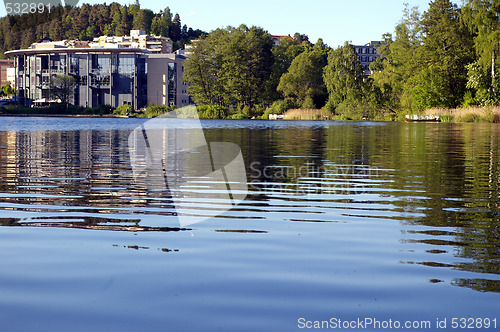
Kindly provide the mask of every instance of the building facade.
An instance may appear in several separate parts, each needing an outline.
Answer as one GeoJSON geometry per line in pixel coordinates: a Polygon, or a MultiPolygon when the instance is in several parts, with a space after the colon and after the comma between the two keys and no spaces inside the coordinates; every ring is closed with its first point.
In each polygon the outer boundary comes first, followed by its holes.
{"type": "Polygon", "coordinates": [[[29,49],[11,51],[4,53],[8,56],[14,58],[15,78],[15,88],[18,101],[24,105],[30,105],[34,103],[50,101],[50,79],[58,75],[68,75],[74,77],[76,81],[76,87],[70,104],[88,107],[94,107],[105,104],[115,107],[125,104],[132,105],[136,110],[150,104],[161,105],[175,105],[182,107],[189,103],[185,84],[182,82],[183,62],[185,58],[181,55],[152,53],[148,49],[127,47],[114,43],[99,47],[91,47],[88,43],[65,41],[39,43],[35,44],[29,49]]]}
{"type": "Polygon", "coordinates": [[[0,85],[3,85],[10,84],[9,78],[8,75],[8,69],[14,67],[14,61],[10,59],[0,59],[0,85]]]}
{"type": "Polygon", "coordinates": [[[131,30],[129,36],[101,36],[93,39],[93,43],[89,43],[90,46],[94,48],[118,47],[125,48],[137,48],[149,51],[150,53],[163,54],[168,54],[173,52],[173,43],[170,39],[166,37],[146,34],[146,32],[142,30],[131,30]]]}
{"type": "Polygon", "coordinates": [[[185,57],[177,54],[152,54],[147,56],[147,66],[148,70],[147,79],[147,99],[149,103],[156,105],[169,105],[185,106],[189,104],[190,100],[187,91],[187,85],[183,80],[183,73],[184,69],[183,64],[185,57]]]}
{"type": "Polygon", "coordinates": [[[362,65],[365,77],[367,77],[373,73],[369,68],[370,64],[381,56],[377,52],[377,48],[382,43],[379,41],[371,41],[364,45],[354,45],[355,51],[357,54],[358,58],[362,65]]]}

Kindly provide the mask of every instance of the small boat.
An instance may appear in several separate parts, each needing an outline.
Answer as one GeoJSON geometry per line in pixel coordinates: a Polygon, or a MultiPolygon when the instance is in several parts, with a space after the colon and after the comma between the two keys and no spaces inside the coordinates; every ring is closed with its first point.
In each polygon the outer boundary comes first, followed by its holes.
{"type": "Polygon", "coordinates": [[[440,122],[440,116],[438,115],[406,115],[405,117],[405,121],[408,122],[440,122]]]}

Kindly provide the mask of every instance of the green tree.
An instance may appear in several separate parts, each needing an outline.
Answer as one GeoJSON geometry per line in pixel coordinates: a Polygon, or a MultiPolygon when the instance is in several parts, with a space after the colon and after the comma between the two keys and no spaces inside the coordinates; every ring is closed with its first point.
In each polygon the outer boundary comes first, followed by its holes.
{"type": "Polygon", "coordinates": [[[271,49],[273,45],[272,37],[260,27],[249,27],[242,25],[237,28],[229,27],[226,41],[221,48],[223,58],[222,69],[222,74],[225,89],[228,93],[226,100],[226,104],[243,104],[251,108],[256,104],[264,102],[262,98],[266,88],[266,84],[270,76],[273,61],[273,57],[271,49]]]}
{"type": "Polygon", "coordinates": [[[69,103],[72,99],[74,95],[76,84],[76,80],[74,77],[66,75],[58,75],[50,78],[49,89],[51,98],[56,99],[60,99],[63,106],[67,107],[69,103]]]}
{"type": "MultiPolygon", "coordinates": [[[[500,50],[500,0],[467,0],[463,10],[463,15],[464,19],[468,24],[472,32],[475,36],[474,41],[476,53],[479,58],[477,63],[485,69],[482,72],[484,78],[489,77],[490,81],[489,87],[485,90],[491,90],[491,102],[496,102],[498,97],[497,67],[500,50]],[[489,71],[488,75],[485,70],[489,71]]],[[[474,86],[473,81],[470,86],[474,86]]]]}
{"type": "Polygon", "coordinates": [[[169,37],[175,42],[179,41],[181,38],[181,31],[182,27],[181,20],[179,14],[176,13],[173,20],[172,19],[172,23],[169,29],[169,37]]]}
{"type": "Polygon", "coordinates": [[[133,29],[136,30],[143,30],[147,32],[150,31],[151,25],[152,25],[152,21],[155,15],[151,10],[147,9],[138,9],[140,10],[136,11],[133,17],[133,29]]]}
{"type": "Polygon", "coordinates": [[[222,105],[224,92],[221,67],[222,57],[216,54],[216,43],[217,37],[214,35],[223,31],[217,30],[208,35],[206,38],[202,38],[191,44],[190,56],[184,63],[184,69],[183,80],[189,84],[188,89],[190,95],[196,103],[203,104],[213,104],[222,105]]]}
{"type": "Polygon", "coordinates": [[[0,88],[4,96],[11,96],[15,94],[14,90],[11,86],[10,84],[8,84],[0,86],[0,88]]]}
{"type": "Polygon", "coordinates": [[[266,92],[268,100],[275,100],[280,97],[277,88],[279,84],[281,78],[288,70],[293,60],[301,53],[305,50],[305,46],[299,43],[291,38],[282,38],[277,45],[272,48],[272,50],[274,61],[272,68],[272,72],[268,84],[267,92],[266,92]]]}
{"type": "Polygon", "coordinates": [[[242,24],[239,28],[230,27],[215,30],[203,38],[193,43],[190,56],[184,63],[184,80],[190,84],[188,88],[191,95],[196,102],[206,104],[210,103],[229,106],[234,104],[245,105],[251,108],[256,105],[264,102],[265,91],[271,72],[273,57],[271,50],[273,43],[270,35],[262,29],[257,27],[249,28],[242,24]]]}
{"type": "Polygon", "coordinates": [[[383,107],[389,110],[406,110],[414,108],[411,90],[416,85],[414,79],[415,75],[421,71],[423,67],[420,54],[420,47],[422,44],[420,18],[418,7],[410,7],[406,3],[403,13],[403,19],[396,25],[394,40],[392,34],[384,34],[382,44],[377,51],[380,57],[376,62],[371,65],[371,69],[375,71],[372,75],[373,83],[382,93],[384,97],[383,107]]]}
{"type": "Polygon", "coordinates": [[[350,107],[353,103],[357,103],[361,101],[363,96],[363,80],[364,76],[362,67],[355,51],[354,46],[346,42],[343,46],[329,52],[328,59],[328,64],[324,70],[324,81],[329,94],[327,105],[327,109],[333,112],[338,112],[338,107],[350,107]]]}
{"type": "Polygon", "coordinates": [[[285,96],[294,98],[305,108],[315,108],[314,98],[325,94],[325,85],[323,81],[323,69],[325,65],[323,55],[320,49],[314,50],[308,49],[296,57],[292,62],[287,72],[281,78],[277,89],[285,96]]]}
{"type": "Polygon", "coordinates": [[[422,41],[420,59],[424,66],[415,78],[416,85],[412,92],[416,107],[421,110],[434,107],[457,107],[461,102],[465,91],[467,79],[467,73],[465,66],[473,60],[473,50],[472,37],[461,19],[459,8],[448,0],[434,0],[429,5],[429,9],[424,13],[421,21],[422,41]]]}

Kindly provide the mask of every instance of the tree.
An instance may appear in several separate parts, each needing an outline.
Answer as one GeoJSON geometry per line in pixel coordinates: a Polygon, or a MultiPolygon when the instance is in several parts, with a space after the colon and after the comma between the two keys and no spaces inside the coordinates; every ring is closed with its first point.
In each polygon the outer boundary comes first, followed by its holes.
{"type": "Polygon", "coordinates": [[[347,104],[356,101],[361,101],[363,94],[363,69],[353,46],[346,42],[343,46],[329,52],[328,59],[328,64],[324,71],[324,81],[329,94],[327,105],[328,109],[333,112],[337,110],[341,104],[345,103],[347,104]]]}
{"type": "Polygon", "coordinates": [[[74,77],[66,75],[57,75],[50,79],[49,87],[50,95],[52,99],[60,99],[63,106],[67,107],[70,101],[73,98],[76,86],[76,80],[74,77]]]}
{"type": "Polygon", "coordinates": [[[297,56],[292,62],[287,72],[281,78],[277,89],[282,92],[287,97],[292,97],[305,108],[315,108],[314,98],[325,93],[325,86],[323,80],[323,74],[324,60],[320,49],[314,50],[307,49],[307,50],[297,56]]]}
{"type": "Polygon", "coordinates": [[[0,86],[0,88],[4,96],[11,96],[15,94],[14,90],[11,86],[10,84],[8,84],[0,86]]]}
{"type": "Polygon", "coordinates": [[[498,58],[500,51],[500,1],[496,0],[467,0],[463,10],[463,17],[474,35],[477,35],[474,39],[475,49],[479,58],[477,63],[485,69],[489,69],[489,75],[485,73],[484,76],[488,75],[491,80],[489,87],[492,95],[491,97],[495,102],[498,97],[498,88],[496,64],[498,64],[498,58]]]}
{"type": "Polygon", "coordinates": [[[181,20],[179,14],[176,13],[170,27],[169,32],[169,37],[173,40],[171,41],[176,42],[181,39],[182,27],[181,20]]]}
{"type": "Polygon", "coordinates": [[[151,25],[151,33],[160,36],[169,37],[169,31],[172,24],[172,15],[169,7],[167,7],[163,10],[161,10],[159,14],[154,17],[152,22],[151,25]]]}
{"type": "Polygon", "coordinates": [[[268,82],[267,94],[266,98],[269,100],[275,100],[280,97],[277,89],[280,82],[281,77],[287,72],[293,60],[300,54],[305,50],[305,46],[299,43],[291,38],[282,38],[277,45],[272,48],[272,50],[274,61],[270,78],[268,82]]]}
{"type": "Polygon", "coordinates": [[[152,21],[155,15],[151,10],[147,9],[138,9],[140,10],[136,11],[133,17],[133,29],[136,30],[143,30],[147,32],[150,31],[151,25],[152,25],[152,21]]]}
{"type": "Polygon", "coordinates": [[[226,104],[243,104],[251,108],[256,104],[264,102],[263,95],[267,85],[266,84],[270,76],[273,61],[273,57],[271,49],[273,45],[272,37],[260,27],[253,27],[249,28],[245,25],[241,25],[237,28],[229,27],[227,37],[221,48],[223,58],[222,69],[222,74],[225,89],[228,93],[226,100],[226,104]]]}
{"type": "Polygon", "coordinates": [[[202,38],[192,44],[191,53],[184,63],[184,71],[183,78],[185,82],[189,83],[188,90],[190,95],[196,103],[203,104],[212,104],[223,105],[222,97],[224,93],[223,84],[221,77],[221,57],[216,55],[215,40],[217,39],[214,35],[223,31],[217,30],[211,33],[206,38],[202,38]]]}
{"type": "Polygon", "coordinates": [[[422,42],[422,38],[420,20],[420,14],[417,7],[410,7],[406,3],[403,13],[403,18],[396,27],[394,40],[392,34],[384,34],[382,44],[377,51],[380,57],[371,67],[375,72],[372,76],[374,85],[384,94],[385,103],[384,107],[390,110],[399,109],[412,109],[413,105],[413,101],[411,91],[415,85],[414,76],[422,70],[423,64],[419,53],[422,42]]]}
{"type": "Polygon", "coordinates": [[[242,25],[237,28],[229,27],[212,31],[208,35],[193,43],[190,56],[184,63],[184,80],[190,84],[188,89],[196,103],[224,105],[228,106],[236,104],[245,105],[251,108],[257,104],[265,102],[265,91],[271,72],[273,57],[271,50],[273,43],[270,35],[261,28],[242,25]]]}
{"type": "Polygon", "coordinates": [[[295,41],[299,44],[303,44],[309,46],[311,46],[311,44],[308,36],[304,34],[300,34],[299,32],[296,32],[293,37],[294,41],[295,41]]]}
{"type": "Polygon", "coordinates": [[[420,59],[424,65],[416,77],[416,86],[412,92],[416,107],[421,110],[436,107],[444,107],[451,108],[460,105],[466,88],[467,76],[465,66],[473,60],[473,50],[472,37],[460,17],[460,9],[448,0],[434,0],[429,5],[429,9],[424,13],[421,21],[422,41],[420,59]]]}

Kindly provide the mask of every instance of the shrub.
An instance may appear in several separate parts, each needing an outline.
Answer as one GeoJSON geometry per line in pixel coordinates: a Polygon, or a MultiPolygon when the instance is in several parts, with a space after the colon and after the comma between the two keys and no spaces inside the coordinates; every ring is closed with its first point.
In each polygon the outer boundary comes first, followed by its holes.
{"type": "Polygon", "coordinates": [[[277,100],[270,105],[264,112],[260,118],[263,119],[269,119],[269,115],[272,114],[282,114],[290,109],[294,109],[299,107],[299,105],[294,99],[290,98],[285,98],[287,99],[281,99],[277,100]]]}
{"type": "Polygon", "coordinates": [[[132,113],[134,111],[132,106],[127,104],[125,104],[118,106],[113,112],[113,114],[118,115],[128,115],[132,113]]]}
{"type": "Polygon", "coordinates": [[[250,117],[240,113],[235,113],[237,114],[233,114],[227,118],[230,118],[228,119],[238,120],[249,119],[250,117]]]}
{"type": "Polygon", "coordinates": [[[465,92],[462,103],[462,108],[465,108],[476,105],[476,102],[472,92],[471,90],[465,92]]]}
{"type": "Polygon", "coordinates": [[[227,116],[227,109],[217,105],[201,105],[196,107],[198,108],[197,109],[199,118],[204,119],[225,119],[227,116]]]}
{"type": "Polygon", "coordinates": [[[173,105],[174,106],[154,105],[148,105],[144,113],[148,118],[153,118],[159,116],[163,114],[171,111],[177,109],[177,106],[173,105]]]}
{"type": "Polygon", "coordinates": [[[314,102],[312,97],[311,96],[307,96],[301,106],[302,109],[315,109],[316,107],[315,103],[314,102]]]}
{"type": "Polygon", "coordinates": [[[282,114],[286,111],[290,109],[298,108],[300,106],[291,98],[287,98],[285,99],[281,99],[274,102],[271,106],[266,109],[265,113],[270,114],[282,114]]]}
{"type": "Polygon", "coordinates": [[[112,113],[114,109],[112,106],[103,104],[101,105],[96,106],[98,107],[90,108],[85,110],[85,112],[86,114],[88,109],[89,111],[88,115],[89,114],[103,115],[106,114],[112,114],[112,113]]]}

